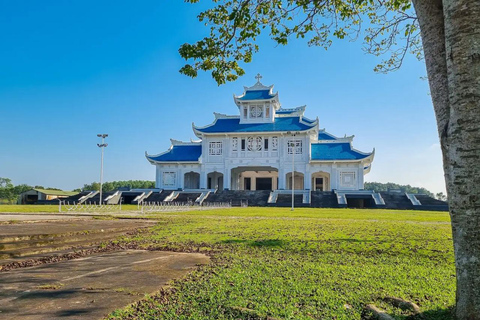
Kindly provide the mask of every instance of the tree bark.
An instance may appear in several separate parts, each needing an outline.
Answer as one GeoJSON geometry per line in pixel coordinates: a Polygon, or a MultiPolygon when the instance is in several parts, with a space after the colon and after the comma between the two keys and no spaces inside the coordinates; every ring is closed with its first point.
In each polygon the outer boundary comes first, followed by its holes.
{"type": "Polygon", "coordinates": [[[457,320],[480,320],[480,108],[480,1],[472,0],[422,0],[413,0],[420,26],[430,87],[442,149],[444,169],[451,216],[457,278],[456,306],[455,313],[457,320]]]}
{"type": "Polygon", "coordinates": [[[451,109],[447,134],[448,147],[446,151],[448,162],[446,166],[447,179],[454,245],[457,280],[456,315],[457,319],[480,320],[480,0],[444,0],[445,40],[447,55],[447,73],[450,108],[451,109]]]}

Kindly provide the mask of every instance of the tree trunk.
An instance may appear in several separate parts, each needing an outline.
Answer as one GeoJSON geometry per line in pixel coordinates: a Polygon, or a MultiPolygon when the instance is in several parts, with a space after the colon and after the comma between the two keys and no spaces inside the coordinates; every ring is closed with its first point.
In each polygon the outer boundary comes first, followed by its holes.
{"type": "Polygon", "coordinates": [[[480,0],[444,0],[445,34],[445,39],[447,54],[447,64],[449,100],[451,109],[447,137],[448,142],[446,171],[449,178],[447,184],[452,224],[457,277],[457,288],[456,315],[458,319],[480,320],[480,0]]]}
{"type": "Polygon", "coordinates": [[[457,275],[456,316],[457,320],[480,320],[480,0],[442,0],[417,0],[413,0],[420,26],[431,93],[436,116],[443,157],[444,169],[449,201],[457,275]]]}

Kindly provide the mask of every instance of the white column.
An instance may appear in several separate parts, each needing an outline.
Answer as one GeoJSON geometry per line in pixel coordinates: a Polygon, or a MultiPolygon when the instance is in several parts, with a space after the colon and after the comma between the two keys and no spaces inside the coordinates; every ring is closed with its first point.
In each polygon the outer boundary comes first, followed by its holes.
{"type": "Polygon", "coordinates": [[[161,186],[161,175],[160,166],[158,165],[156,165],[156,181],[155,186],[156,188],[160,188],[161,186]]]}
{"type": "Polygon", "coordinates": [[[278,189],[282,189],[285,190],[286,188],[286,182],[285,171],[281,165],[278,171],[278,189]]]}
{"type": "Polygon", "coordinates": [[[203,170],[200,174],[200,188],[202,189],[206,189],[207,187],[207,174],[206,170],[203,170]]]}
{"type": "Polygon", "coordinates": [[[224,171],[223,180],[223,188],[226,189],[231,189],[231,169],[228,167],[226,167],[224,171]]]}
{"type": "Polygon", "coordinates": [[[180,176],[179,177],[180,179],[179,184],[181,189],[184,189],[185,187],[185,183],[184,185],[185,179],[184,173],[185,174],[184,170],[180,170],[182,169],[178,170],[180,176]]]}
{"type": "Polygon", "coordinates": [[[304,178],[304,189],[307,189],[312,190],[312,180],[311,171],[309,165],[307,165],[306,168],[304,178]]]}
{"type": "Polygon", "coordinates": [[[357,176],[358,185],[358,189],[364,189],[364,178],[363,169],[364,165],[365,164],[361,163],[359,165],[357,176]]]}

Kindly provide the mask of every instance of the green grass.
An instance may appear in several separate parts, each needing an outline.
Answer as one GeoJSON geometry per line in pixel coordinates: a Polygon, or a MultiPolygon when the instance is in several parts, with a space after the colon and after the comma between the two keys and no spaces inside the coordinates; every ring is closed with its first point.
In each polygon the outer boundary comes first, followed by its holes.
{"type": "Polygon", "coordinates": [[[59,210],[58,205],[0,205],[0,213],[48,213],[57,212],[57,214],[59,210]]]}
{"type": "Polygon", "coordinates": [[[151,215],[160,221],[151,232],[120,240],[138,243],[142,246],[168,250],[203,252],[212,255],[212,263],[193,272],[184,279],[173,282],[171,290],[163,290],[134,306],[115,311],[109,318],[114,319],[264,319],[268,316],[281,319],[360,319],[364,305],[372,303],[386,310],[397,319],[407,319],[409,313],[393,307],[382,300],[386,297],[398,297],[417,303],[424,312],[425,319],[451,319],[450,309],[454,302],[455,281],[453,252],[448,213],[409,211],[334,209],[297,209],[293,212],[280,208],[244,208],[238,209],[199,211],[151,215]]]}

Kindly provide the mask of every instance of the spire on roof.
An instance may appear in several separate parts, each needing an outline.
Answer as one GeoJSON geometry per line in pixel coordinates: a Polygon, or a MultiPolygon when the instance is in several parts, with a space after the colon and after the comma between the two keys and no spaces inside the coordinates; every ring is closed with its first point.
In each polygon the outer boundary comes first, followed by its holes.
{"type": "Polygon", "coordinates": [[[257,80],[257,84],[260,84],[260,79],[263,78],[260,74],[259,72],[255,77],[257,80]]]}

